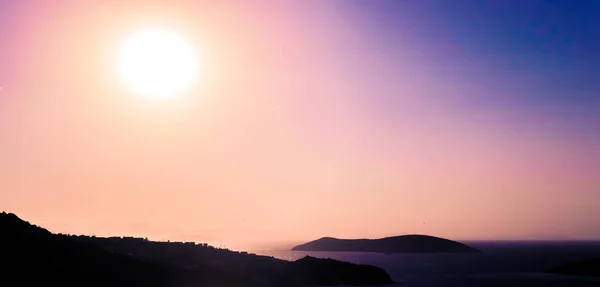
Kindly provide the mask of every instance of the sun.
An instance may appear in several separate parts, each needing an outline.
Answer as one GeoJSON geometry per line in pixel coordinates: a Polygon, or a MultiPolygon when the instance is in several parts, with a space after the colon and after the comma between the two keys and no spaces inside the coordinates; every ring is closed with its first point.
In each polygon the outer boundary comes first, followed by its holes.
{"type": "Polygon", "coordinates": [[[129,89],[145,98],[157,100],[173,97],[192,85],[197,75],[198,60],[191,45],[183,38],[174,31],[167,29],[147,29],[138,32],[125,39],[118,52],[116,63],[116,69],[120,79],[129,89]]]}

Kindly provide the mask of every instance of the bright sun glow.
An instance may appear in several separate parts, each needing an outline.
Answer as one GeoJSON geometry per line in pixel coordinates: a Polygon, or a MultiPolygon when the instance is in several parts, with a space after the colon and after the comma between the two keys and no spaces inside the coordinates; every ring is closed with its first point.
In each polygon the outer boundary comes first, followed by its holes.
{"type": "Polygon", "coordinates": [[[197,74],[197,58],[191,46],[182,38],[173,31],[162,29],[148,29],[128,37],[122,45],[117,57],[117,71],[122,81],[134,92],[144,97],[152,99],[162,99],[170,97],[182,92],[191,85],[197,74]]]}

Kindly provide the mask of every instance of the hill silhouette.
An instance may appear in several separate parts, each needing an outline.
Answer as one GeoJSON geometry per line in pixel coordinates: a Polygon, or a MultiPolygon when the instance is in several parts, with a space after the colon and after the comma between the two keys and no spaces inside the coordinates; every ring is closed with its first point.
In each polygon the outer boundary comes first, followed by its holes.
{"type": "Polygon", "coordinates": [[[329,251],[362,252],[397,253],[477,253],[481,251],[461,243],[441,238],[423,235],[404,235],[402,236],[389,237],[378,239],[340,239],[329,237],[325,237],[300,245],[296,246],[291,250],[298,251],[329,251]]]}
{"type": "Polygon", "coordinates": [[[549,271],[549,273],[556,274],[568,275],[587,276],[600,276],[600,258],[589,259],[570,263],[557,267],[549,271]]]}
{"type": "Polygon", "coordinates": [[[181,271],[168,266],[141,261],[131,257],[107,252],[92,245],[73,241],[65,236],[55,235],[46,230],[23,221],[13,214],[1,213],[0,218],[0,253],[4,262],[0,279],[3,283],[14,282],[18,285],[27,286],[34,286],[39,283],[50,284],[55,283],[65,286],[133,286],[137,285],[152,286],[165,286],[176,283],[176,278],[184,278],[183,274],[177,274],[181,271]]]}
{"type": "Polygon", "coordinates": [[[115,237],[109,238],[55,234],[22,220],[15,215],[2,212],[0,216],[0,252],[3,262],[0,272],[0,284],[14,281],[18,285],[27,286],[59,284],[63,286],[161,286],[178,287],[206,285],[223,286],[300,286],[349,285],[369,285],[386,284],[392,282],[389,276],[383,269],[373,266],[359,265],[338,261],[307,257],[291,262],[269,257],[215,248],[206,244],[175,242],[155,242],[140,238],[115,237]]]}

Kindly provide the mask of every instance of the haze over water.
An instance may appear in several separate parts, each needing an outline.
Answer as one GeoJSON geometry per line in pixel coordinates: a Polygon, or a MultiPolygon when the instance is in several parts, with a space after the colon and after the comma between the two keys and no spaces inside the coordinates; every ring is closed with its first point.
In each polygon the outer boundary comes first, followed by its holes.
{"type": "Polygon", "coordinates": [[[470,287],[488,286],[495,287],[538,287],[591,287],[600,285],[600,278],[567,276],[547,274],[546,271],[560,265],[588,258],[600,256],[600,242],[575,243],[571,242],[466,242],[471,246],[478,248],[484,253],[466,254],[442,254],[438,253],[424,254],[415,253],[393,254],[354,252],[316,252],[294,251],[256,251],[257,254],[272,256],[287,260],[296,260],[308,255],[321,258],[332,258],[354,263],[373,265],[384,268],[388,272],[395,282],[394,286],[424,287],[429,286],[470,287]]]}

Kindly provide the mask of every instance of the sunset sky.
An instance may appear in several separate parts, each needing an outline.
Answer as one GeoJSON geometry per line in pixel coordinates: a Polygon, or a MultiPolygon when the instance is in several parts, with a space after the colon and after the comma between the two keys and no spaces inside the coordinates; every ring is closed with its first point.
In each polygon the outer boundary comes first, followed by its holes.
{"type": "Polygon", "coordinates": [[[459,240],[600,240],[600,0],[485,0],[261,1],[22,0],[0,2],[0,208],[57,233],[146,236],[151,239],[208,242],[241,249],[284,242],[300,242],[326,236],[349,238],[421,233],[459,240]],[[115,73],[115,60],[120,41],[137,30],[157,26],[176,30],[196,50],[201,68],[194,85],[181,94],[162,101],[145,100],[124,87],[115,73]]]}

